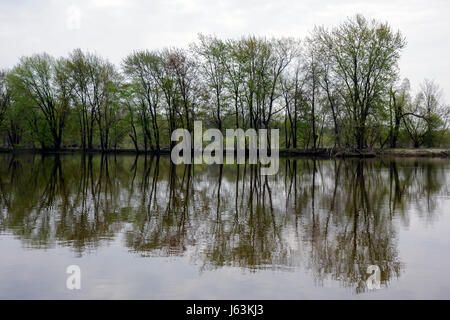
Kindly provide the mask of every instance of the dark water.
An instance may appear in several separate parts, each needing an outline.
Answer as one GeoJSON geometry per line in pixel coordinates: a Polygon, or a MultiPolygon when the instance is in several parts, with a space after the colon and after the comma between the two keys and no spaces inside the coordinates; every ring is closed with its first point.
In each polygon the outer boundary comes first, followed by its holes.
{"type": "Polygon", "coordinates": [[[168,157],[155,158],[129,155],[83,157],[79,155],[43,156],[29,155],[0,155],[0,298],[64,298],[234,299],[419,298],[450,298],[450,161],[441,159],[410,159],[340,160],[282,159],[277,176],[261,176],[257,167],[249,165],[173,166],[168,157]],[[82,269],[81,290],[68,290],[66,268],[74,263],[82,269]],[[381,289],[369,290],[366,284],[368,265],[378,265],[381,271],[381,289]]]}

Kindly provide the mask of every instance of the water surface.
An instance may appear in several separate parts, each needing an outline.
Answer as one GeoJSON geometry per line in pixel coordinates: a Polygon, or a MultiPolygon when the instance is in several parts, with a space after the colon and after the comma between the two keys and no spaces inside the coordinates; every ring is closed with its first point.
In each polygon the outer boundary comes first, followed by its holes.
{"type": "Polygon", "coordinates": [[[17,155],[1,154],[0,159],[0,299],[52,298],[63,299],[101,298],[190,299],[397,299],[450,299],[450,161],[443,159],[393,159],[343,160],[282,159],[278,175],[262,177],[256,165],[172,165],[168,157],[149,157],[129,155],[74,155],[46,156],[27,154],[17,155]],[[82,273],[82,290],[66,289],[66,267],[73,264],[80,266],[82,273]],[[378,265],[381,271],[381,290],[368,290],[366,283],[368,265],[378,265]]]}

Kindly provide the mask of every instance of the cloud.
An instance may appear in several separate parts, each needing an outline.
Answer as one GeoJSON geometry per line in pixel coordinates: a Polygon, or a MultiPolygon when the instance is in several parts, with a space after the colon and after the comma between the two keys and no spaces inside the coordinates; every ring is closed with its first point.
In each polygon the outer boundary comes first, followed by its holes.
{"type": "Polygon", "coordinates": [[[130,3],[125,0],[92,0],[91,2],[94,7],[98,7],[102,8],[107,7],[121,7],[126,6],[130,3]]]}
{"type": "Polygon", "coordinates": [[[221,38],[236,37],[246,34],[277,36],[306,37],[315,24],[331,27],[339,24],[349,16],[360,13],[368,17],[389,22],[393,28],[401,30],[408,42],[400,60],[401,76],[410,78],[413,91],[424,78],[433,78],[450,96],[450,59],[450,45],[447,40],[450,36],[450,21],[447,16],[450,9],[450,0],[380,0],[375,2],[368,0],[324,0],[319,2],[312,0],[217,0],[157,0],[147,1],[125,0],[28,0],[24,1],[0,1],[0,43],[8,43],[8,50],[0,50],[0,68],[11,68],[21,56],[43,51],[56,56],[64,56],[75,48],[94,51],[117,64],[130,52],[137,49],[157,49],[174,46],[185,47],[197,38],[197,33],[214,34],[221,38]]]}

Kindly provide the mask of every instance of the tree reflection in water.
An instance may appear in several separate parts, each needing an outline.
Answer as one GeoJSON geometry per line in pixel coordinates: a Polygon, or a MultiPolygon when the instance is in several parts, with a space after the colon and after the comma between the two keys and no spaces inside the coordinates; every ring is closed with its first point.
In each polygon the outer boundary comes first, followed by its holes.
{"type": "Polygon", "coordinates": [[[227,266],[235,266],[254,271],[265,268],[293,271],[299,267],[310,270],[319,285],[329,279],[333,279],[360,292],[364,291],[367,265],[378,265],[382,272],[382,284],[387,286],[392,278],[399,277],[403,268],[398,251],[398,222],[408,226],[410,206],[418,207],[424,221],[433,222],[437,208],[436,196],[450,194],[443,160],[432,159],[424,160],[405,159],[341,160],[281,159],[279,174],[272,176],[262,176],[258,165],[173,165],[168,157],[120,155],[6,155],[0,155],[0,232],[13,234],[29,248],[47,248],[59,245],[71,247],[79,257],[122,236],[124,244],[132,252],[144,256],[187,256],[203,270],[227,266]]]}

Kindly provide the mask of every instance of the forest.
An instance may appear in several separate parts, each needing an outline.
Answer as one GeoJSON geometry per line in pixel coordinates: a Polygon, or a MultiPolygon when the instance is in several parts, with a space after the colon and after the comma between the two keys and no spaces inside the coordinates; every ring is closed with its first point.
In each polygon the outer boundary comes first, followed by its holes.
{"type": "Polygon", "coordinates": [[[332,28],[317,26],[304,39],[243,36],[238,39],[221,39],[215,36],[199,34],[197,41],[184,48],[133,51],[117,66],[97,54],[76,49],[64,57],[57,58],[45,53],[21,57],[16,65],[9,70],[0,71],[0,146],[5,150],[35,149],[40,150],[64,150],[101,151],[134,150],[138,152],[160,152],[171,148],[176,144],[169,138],[176,128],[185,128],[192,132],[194,121],[202,120],[203,128],[232,129],[280,129],[280,148],[314,150],[322,148],[361,150],[406,147],[448,147],[450,140],[448,125],[450,108],[445,102],[439,85],[432,80],[424,79],[416,93],[412,92],[409,80],[400,78],[398,63],[406,43],[406,38],[387,23],[357,15],[332,28]]]}

